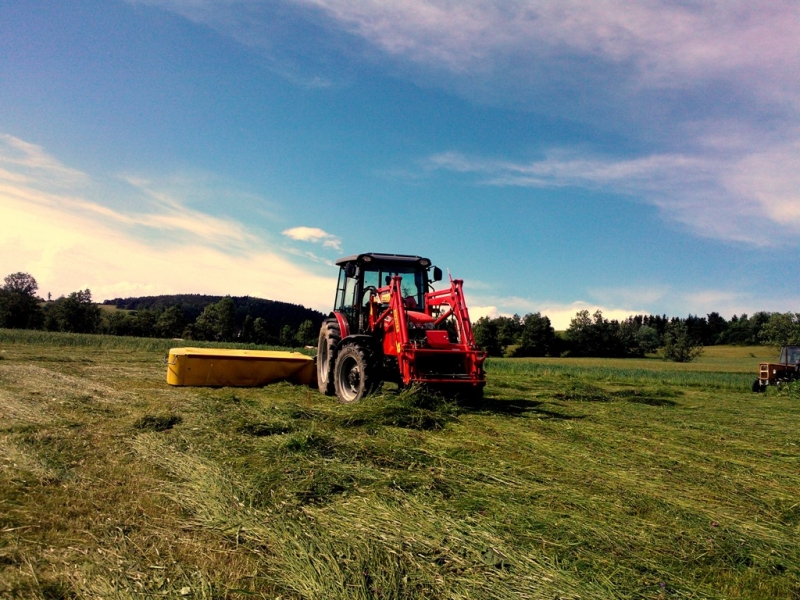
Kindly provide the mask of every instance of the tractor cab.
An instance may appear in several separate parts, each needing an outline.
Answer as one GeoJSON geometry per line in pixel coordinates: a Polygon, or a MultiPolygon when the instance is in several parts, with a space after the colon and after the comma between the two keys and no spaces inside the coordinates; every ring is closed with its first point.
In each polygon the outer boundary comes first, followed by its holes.
{"type": "Polygon", "coordinates": [[[340,268],[334,307],[334,311],[345,316],[351,333],[365,333],[368,327],[368,316],[371,302],[377,295],[378,303],[388,304],[388,297],[384,294],[378,294],[378,290],[387,287],[395,276],[401,277],[401,287],[404,306],[411,311],[424,311],[425,293],[429,291],[433,283],[442,279],[442,271],[437,267],[432,267],[430,259],[414,256],[368,253],[341,258],[336,263],[340,268]]]}

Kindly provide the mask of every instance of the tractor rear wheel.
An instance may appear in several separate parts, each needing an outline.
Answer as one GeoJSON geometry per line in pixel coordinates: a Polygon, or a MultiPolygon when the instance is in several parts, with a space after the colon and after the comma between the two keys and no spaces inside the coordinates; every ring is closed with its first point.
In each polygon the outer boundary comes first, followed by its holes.
{"type": "Polygon", "coordinates": [[[334,318],[325,320],[321,327],[318,343],[317,352],[317,364],[316,362],[318,387],[319,391],[327,396],[331,396],[335,394],[334,378],[334,368],[336,360],[336,348],[341,338],[340,328],[337,320],[334,318]]]}
{"type": "Polygon", "coordinates": [[[346,343],[341,348],[336,359],[334,374],[335,392],[341,403],[355,403],[375,391],[379,382],[371,350],[365,346],[355,343],[346,343]]]}

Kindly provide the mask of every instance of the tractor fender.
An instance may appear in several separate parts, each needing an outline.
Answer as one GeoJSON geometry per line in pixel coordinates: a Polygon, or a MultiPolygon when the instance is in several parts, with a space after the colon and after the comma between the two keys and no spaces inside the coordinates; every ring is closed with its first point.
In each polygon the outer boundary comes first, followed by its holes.
{"type": "Polygon", "coordinates": [[[330,316],[336,319],[339,326],[340,331],[342,338],[346,337],[350,335],[349,323],[343,314],[337,311],[333,311],[330,316]]]}
{"type": "Polygon", "coordinates": [[[337,353],[344,344],[355,342],[361,345],[369,347],[375,350],[378,346],[375,337],[371,335],[361,334],[353,334],[342,338],[337,345],[337,353]]]}

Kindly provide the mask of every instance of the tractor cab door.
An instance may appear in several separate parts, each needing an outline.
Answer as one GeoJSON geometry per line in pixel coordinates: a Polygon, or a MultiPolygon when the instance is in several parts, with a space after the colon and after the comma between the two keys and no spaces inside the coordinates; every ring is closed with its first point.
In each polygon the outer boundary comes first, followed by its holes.
{"type": "Polygon", "coordinates": [[[340,270],[336,296],[334,310],[344,316],[348,322],[351,332],[359,332],[360,303],[358,298],[360,291],[359,278],[360,272],[355,264],[343,265],[340,270]]]}

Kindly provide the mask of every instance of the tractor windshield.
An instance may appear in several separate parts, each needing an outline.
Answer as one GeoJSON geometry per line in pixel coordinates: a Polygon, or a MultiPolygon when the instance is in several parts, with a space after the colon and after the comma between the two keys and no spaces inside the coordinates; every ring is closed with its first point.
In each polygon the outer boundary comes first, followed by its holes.
{"type": "MultiPolygon", "coordinates": [[[[377,289],[387,286],[390,282],[392,277],[396,275],[402,277],[401,288],[403,296],[410,308],[417,308],[422,311],[423,301],[423,296],[426,290],[427,282],[426,271],[411,267],[386,266],[377,265],[367,268],[364,272],[364,289],[371,286],[377,289]]],[[[369,296],[365,293],[364,303],[368,302],[369,296]]]]}
{"type": "Polygon", "coordinates": [[[787,346],[782,348],[780,357],[779,362],[782,364],[796,364],[800,363],[800,346],[787,346]]]}

